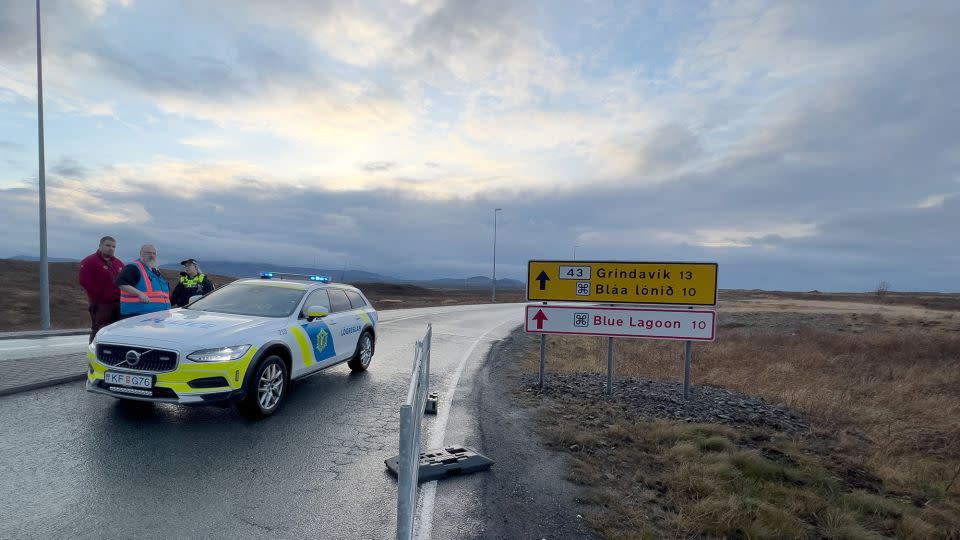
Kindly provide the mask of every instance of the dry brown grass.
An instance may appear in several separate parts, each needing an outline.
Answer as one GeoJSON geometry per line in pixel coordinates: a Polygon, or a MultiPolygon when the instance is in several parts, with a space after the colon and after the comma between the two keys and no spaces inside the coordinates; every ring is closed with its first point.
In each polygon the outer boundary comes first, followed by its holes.
{"type": "Polygon", "coordinates": [[[839,293],[805,292],[768,291],[756,290],[731,290],[720,290],[721,301],[762,300],[769,300],[782,301],[787,300],[843,302],[892,306],[900,305],[905,306],[916,306],[934,310],[953,311],[960,311],[960,294],[954,293],[914,292],[898,292],[888,291],[881,300],[874,292],[855,293],[851,292],[839,293]]]}
{"type": "Polygon", "coordinates": [[[579,501],[585,505],[584,518],[603,538],[954,538],[960,535],[960,508],[943,498],[921,504],[907,494],[885,492],[851,486],[850,479],[836,473],[834,458],[820,446],[820,438],[735,429],[724,425],[692,424],[663,420],[649,422],[632,418],[622,403],[585,403],[573,397],[551,398],[539,416],[539,429],[549,445],[571,455],[568,479],[581,487],[579,501]],[[575,425],[565,419],[571,415],[583,419],[575,425]]]}
{"type": "Polygon", "coordinates": [[[880,538],[947,538],[960,533],[954,514],[939,505],[917,505],[908,497],[849,487],[845,478],[837,475],[821,452],[811,447],[811,440],[778,434],[770,436],[757,432],[741,432],[727,426],[687,424],[661,420],[651,422],[633,421],[618,406],[587,404],[562,399],[554,406],[567,412],[582,407],[581,416],[592,419],[573,427],[554,414],[541,414],[541,427],[549,445],[569,452],[573,460],[568,479],[581,486],[580,501],[590,509],[583,516],[604,538],[880,538]]]}
{"type": "MultiPolygon", "coordinates": [[[[941,493],[960,465],[960,336],[935,331],[850,334],[804,329],[789,335],[770,334],[746,329],[724,330],[716,342],[694,345],[692,384],[715,385],[762,397],[772,403],[784,403],[810,418],[816,427],[836,434],[842,444],[861,452],[862,464],[868,466],[893,489],[921,489],[932,494],[941,493]]],[[[682,344],[661,341],[621,340],[615,341],[615,375],[679,380],[683,379],[682,344]]],[[[550,336],[547,341],[547,372],[606,372],[606,339],[550,336]]],[[[527,357],[527,368],[536,370],[537,356],[527,357]]],[[[960,481],[954,483],[953,491],[960,492],[960,481]]]]}
{"type": "MultiPolygon", "coordinates": [[[[604,457],[605,462],[636,469],[640,460],[656,459],[666,470],[647,469],[638,484],[598,488],[595,474],[608,475],[610,469],[581,454],[572,478],[588,486],[593,499],[603,500],[602,512],[588,517],[598,532],[612,539],[633,530],[640,537],[672,531],[678,535],[744,535],[759,537],[792,537],[873,538],[879,533],[898,538],[960,538],[960,334],[918,325],[909,330],[891,324],[880,331],[854,333],[802,327],[781,334],[748,327],[721,329],[716,343],[695,343],[692,374],[693,385],[715,385],[762,397],[769,402],[787,405],[808,417],[817,435],[786,452],[807,472],[823,479],[813,491],[803,482],[773,482],[783,467],[739,446],[737,435],[718,432],[667,441],[665,447],[615,459],[604,457]],[[724,489],[725,466],[767,483],[751,498],[743,499],[743,487],[724,489]],[[663,490],[656,502],[629,507],[616,500],[652,484],[663,490]],[[653,532],[641,525],[643,515],[657,517],[651,508],[659,505],[661,528],[653,532]],[[618,519],[637,527],[611,530],[618,519]],[[713,461],[717,455],[732,456],[723,463],[713,461]]],[[[624,339],[615,341],[615,376],[683,380],[683,343],[624,339]]],[[[606,373],[606,338],[547,337],[547,384],[551,373],[606,373]]],[[[606,449],[612,440],[644,440],[651,428],[627,415],[606,433],[586,425],[561,429],[547,426],[546,437],[555,441],[585,441],[576,450],[606,449]]],[[[539,358],[535,351],[525,359],[525,369],[535,373],[539,358]]],[[[635,441],[618,452],[629,454],[637,450],[635,441]]],[[[673,424],[683,433],[685,424],[673,424]]]]}

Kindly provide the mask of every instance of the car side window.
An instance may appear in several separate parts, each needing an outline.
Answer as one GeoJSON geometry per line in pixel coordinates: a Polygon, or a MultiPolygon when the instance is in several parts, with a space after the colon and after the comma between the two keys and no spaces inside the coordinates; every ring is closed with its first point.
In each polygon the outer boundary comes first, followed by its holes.
{"type": "Polygon", "coordinates": [[[303,309],[305,310],[312,306],[321,306],[325,308],[327,312],[331,312],[330,306],[330,302],[328,298],[327,291],[323,289],[312,292],[304,304],[303,309]]]}
{"type": "Polygon", "coordinates": [[[347,290],[346,293],[348,297],[353,308],[361,308],[366,306],[366,303],[360,294],[354,291],[347,290]]]}
{"type": "Polygon", "coordinates": [[[328,292],[332,309],[332,312],[338,312],[350,310],[351,308],[350,302],[345,292],[339,289],[328,289],[327,292],[328,292]]]}

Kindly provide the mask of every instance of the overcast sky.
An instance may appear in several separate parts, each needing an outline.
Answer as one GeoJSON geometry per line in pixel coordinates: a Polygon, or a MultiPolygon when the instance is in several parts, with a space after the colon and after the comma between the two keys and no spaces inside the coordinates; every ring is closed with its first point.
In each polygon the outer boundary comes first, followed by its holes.
{"type": "MultiPolygon", "coordinates": [[[[960,69],[957,57],[960,1],[669,2],[408,0],[357,2],[310,0],[239,1],[44,0],[42,25],[50,256],[79,258],[93,251],[101,234],[118,236],[121,257],[134,259],[139,243],[156,242],[163,263],[187,257],[357,268],[403,277],[459,277],[491,274],[494,208],[499,206],[497,277],[522,278],[528,258],[572,258],[585,259],[718,261],[721,287],[803,290],[871,290],[883,279],[895,290],[960,291],[960,69]]],[[[3,1],[0,9],[0,256],[38,253],[35,28],[33,1],[3,1]]]]}

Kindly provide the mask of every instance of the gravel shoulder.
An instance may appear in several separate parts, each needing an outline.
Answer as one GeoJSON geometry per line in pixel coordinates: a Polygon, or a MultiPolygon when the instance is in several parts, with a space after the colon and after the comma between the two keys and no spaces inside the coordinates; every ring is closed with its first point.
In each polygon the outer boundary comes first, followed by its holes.
{"type": "Polygon", "coordinates": [[[536,434],[534,423],[539,407],[528,404],[521,405],[518,394],[523,394],[523,376],[518,360],[530,351],[531,343],[524,331],[517,331],[493,347],[478,377],[477,417],[479,421],[482,452],[496,462],[489,472],[483,473],[481,514],[485,529],[475,538],[494,539],[588,539],[596,537],[581,518],[576,499],[577,487],[566,480],[568,455],[547,448],[536,434]]]}

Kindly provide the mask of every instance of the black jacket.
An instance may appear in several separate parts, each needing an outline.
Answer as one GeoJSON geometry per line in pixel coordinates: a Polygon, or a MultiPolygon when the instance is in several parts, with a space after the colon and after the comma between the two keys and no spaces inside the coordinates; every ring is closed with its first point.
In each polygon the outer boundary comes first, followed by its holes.
{"type": "Polygon", "coordinates": [[[203,274],[198,274],[195,278],[191,278],[184,272],[180,272],[180,281],[176,286],[171,295],[171,305],[174,307],[181,307],[186,305],[191,297],[195,295],[205,295],[213,291],[215,287],[211,279],[203,274]]]}

